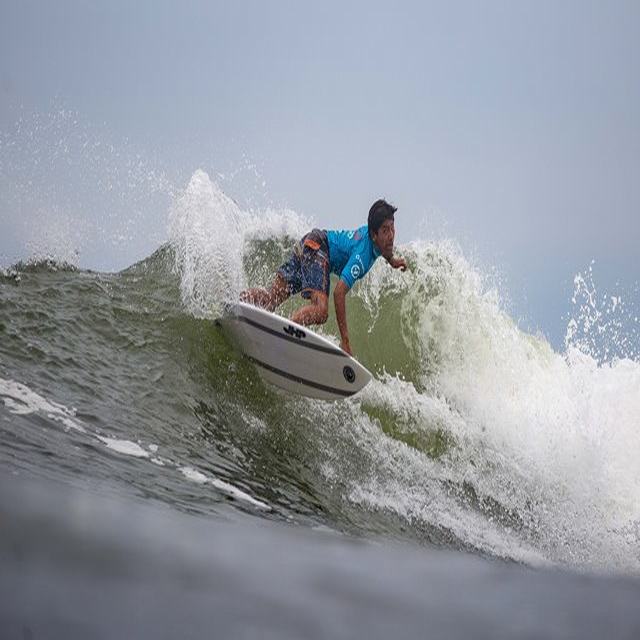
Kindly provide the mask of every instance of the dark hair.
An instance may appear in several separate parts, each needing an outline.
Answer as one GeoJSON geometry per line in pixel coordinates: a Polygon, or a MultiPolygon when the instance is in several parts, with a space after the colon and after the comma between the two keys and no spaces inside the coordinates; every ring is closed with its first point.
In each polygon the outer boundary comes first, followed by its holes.
{"type": "Polygon", "coordinates": [[[383,199],[380,199],[374,202],[369,211],[368,218],[368,229],[370,234],[377,233],[384,222],[388,219],[394,220],[394,215],[397,210],[397,208],[391,205],[383,199]]]}

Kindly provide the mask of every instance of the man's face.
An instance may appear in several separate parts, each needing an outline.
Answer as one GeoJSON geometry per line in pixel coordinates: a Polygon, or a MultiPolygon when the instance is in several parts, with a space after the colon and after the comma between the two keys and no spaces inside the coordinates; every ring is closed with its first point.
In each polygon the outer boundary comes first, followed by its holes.
{"type": "Polygon", "coordinates": [[[395,232],[394,221],[390,219],[386,219],[379,229],[378,232],[373,234],[373,240],[385,258],[390,258],[393,254],[395,232]]]}

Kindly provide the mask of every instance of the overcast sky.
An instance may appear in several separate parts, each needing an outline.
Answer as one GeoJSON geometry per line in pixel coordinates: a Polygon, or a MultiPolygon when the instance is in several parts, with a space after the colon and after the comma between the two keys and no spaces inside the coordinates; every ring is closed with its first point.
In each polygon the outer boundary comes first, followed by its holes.
{"type": "MultiPolygon", "coordinates": [[[[232,196],[295,209],[327,228],[361,225],[371,202],[382,194],[398,205],[397,227],[400,242],[435,234],[453,237],[485,264],[504,273],[515,312],[559,341],[575,274],[596,259],[596,276],[604,286],[631,290],[638,277],[638,245],[640,238],[640,1],[371,2],[234,1],[220,2],[0,0],[0,256],[25,256],[29,209],[12,188],[24,177],[36,145],[52,144],[53,138],[28,139],[35,117],[42,124],[61,106],[77,114],[76,126],[122,148],[122,155],[140,157],[146,168],[166,172],[172,182],[185,182],[196,168],[225,174],[252,166],[256,181],[239,178],[227,184],[232,196]]],[[[126,248],[96,245],[84,254],[85,266],[114,269],[150,250],[166,231],[166,205],[158,201],[148,230],[126,248]]],[[[81,200],[87,219],[99,212],[100,191],[81,200]]],[[[66,195],[47,215],[65,217],[66,195]]],[[[86,183],[63,189],[91,190],[86,183]]]]}

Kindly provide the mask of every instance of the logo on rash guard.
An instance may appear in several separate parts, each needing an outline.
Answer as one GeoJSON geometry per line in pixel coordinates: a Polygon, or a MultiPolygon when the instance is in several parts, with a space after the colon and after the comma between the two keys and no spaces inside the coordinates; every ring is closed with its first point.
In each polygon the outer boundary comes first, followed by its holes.
{"type": "Polygon", "coordinates": [[[359,264],[360,265],[353,265],[350,270],[351,274],[354,279],[358,279],[361,273],[366,273],[365,266],[359,253],[355,257],[359,264]]]}

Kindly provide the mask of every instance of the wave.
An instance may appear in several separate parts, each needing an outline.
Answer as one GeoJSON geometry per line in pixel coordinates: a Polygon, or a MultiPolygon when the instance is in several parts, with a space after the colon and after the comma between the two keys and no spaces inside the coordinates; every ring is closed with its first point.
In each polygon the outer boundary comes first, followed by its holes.
{"type": "Polygon", "coordinates": [[[78,272],[80,269],[77,265],[56,257],[53,255],[41,257],[35,255],[24,261],[19,261],[12,265],[6,269],[0,270],[5,277],[14,277],[22,273],[45,273],[68,272],[78,272]]]}
{"type": "MultiPolygon", "coordinates": [[[[369,459],[369,466],[348,480],[342,476],[348,498],[367,509],[390,512],[414,525],[447,529],[454,538],[491,553],[518,558],[535,556],[549,561],[638,568],[637,535],[627,536],[640,523],[640,428],[640,365],[631,355],[602,363],[583,349],[569,337],[564,353],[555,352],[545,338],[524,333],[502,308],[500,296],[451,242],[430,243],[417,241],[400,248],[411,266],[405,275],[379,263],[349,296],[348,311],[354,352],[378,377],[344,418],[344,408],[322,409],[352,433],[357,449],[349,453],[369,459]]],[[[172,231],[184,305],[197,315],[213,314],[217,304],[249,283],[265,285],[292,245],[313,223],[292,213],[258,215],[242,211],[202,172],[196,172],[174,211],[172,231]]],[[[354,465],[327,467],[327,480],[354,465]]],[[[333,316],[322,331],[337,334],[333,316]]]]}
{"type": "MultiPolygon", "coordinates": [[[[211,321],[220,313],[221,305],[248,285],[267,285],[295,242],[315,223],[289,210],[245,211],[199,170],[176,200],[169,219],[169,242],[147,258],[116,274],[79,272],[41,263],[36,269],[14,266],[23,281],[4,290],[0,372],[62,405],[79,406],[78,415],[106,443],[135,443],[152,432],[163,459],[171,459],[188,482],[211,476],[269,507],[270,517],[305,518],[366,535],[406,537],[536,565],[551,563],[587,568],[640,571],[640,428],[640,369],[631,335],[627,354],[603,361],[583,346],[591,328],[579,318],[563,352],[556,352],[544,338],[523,332],[504,309],[499,290],[472,265],[454,243],[416,241],[398,248],[410,263],[408,273],[393,271],[380,261],[349,295],[347,308],[354,354],[375,374],[375,380],[355,399],[330,405],[283,394],[266,386],[211,321]],[[51,371],[62,372],[52,383],[51,371]]],[[[122,473],[129,483],[144,483],[144,493],[179,502],[189,510],[206,509],[214,482],[203,483],[201,498],[177,484],[168,491],[165,477],[147,482],[148,468],[133,474],[128,466],[122,473]]],[[[322,333],[338,335],[333,311],[322,333]]],[[[280,310],[287,315],[299,301],[290,300],[280,310]]]]}

